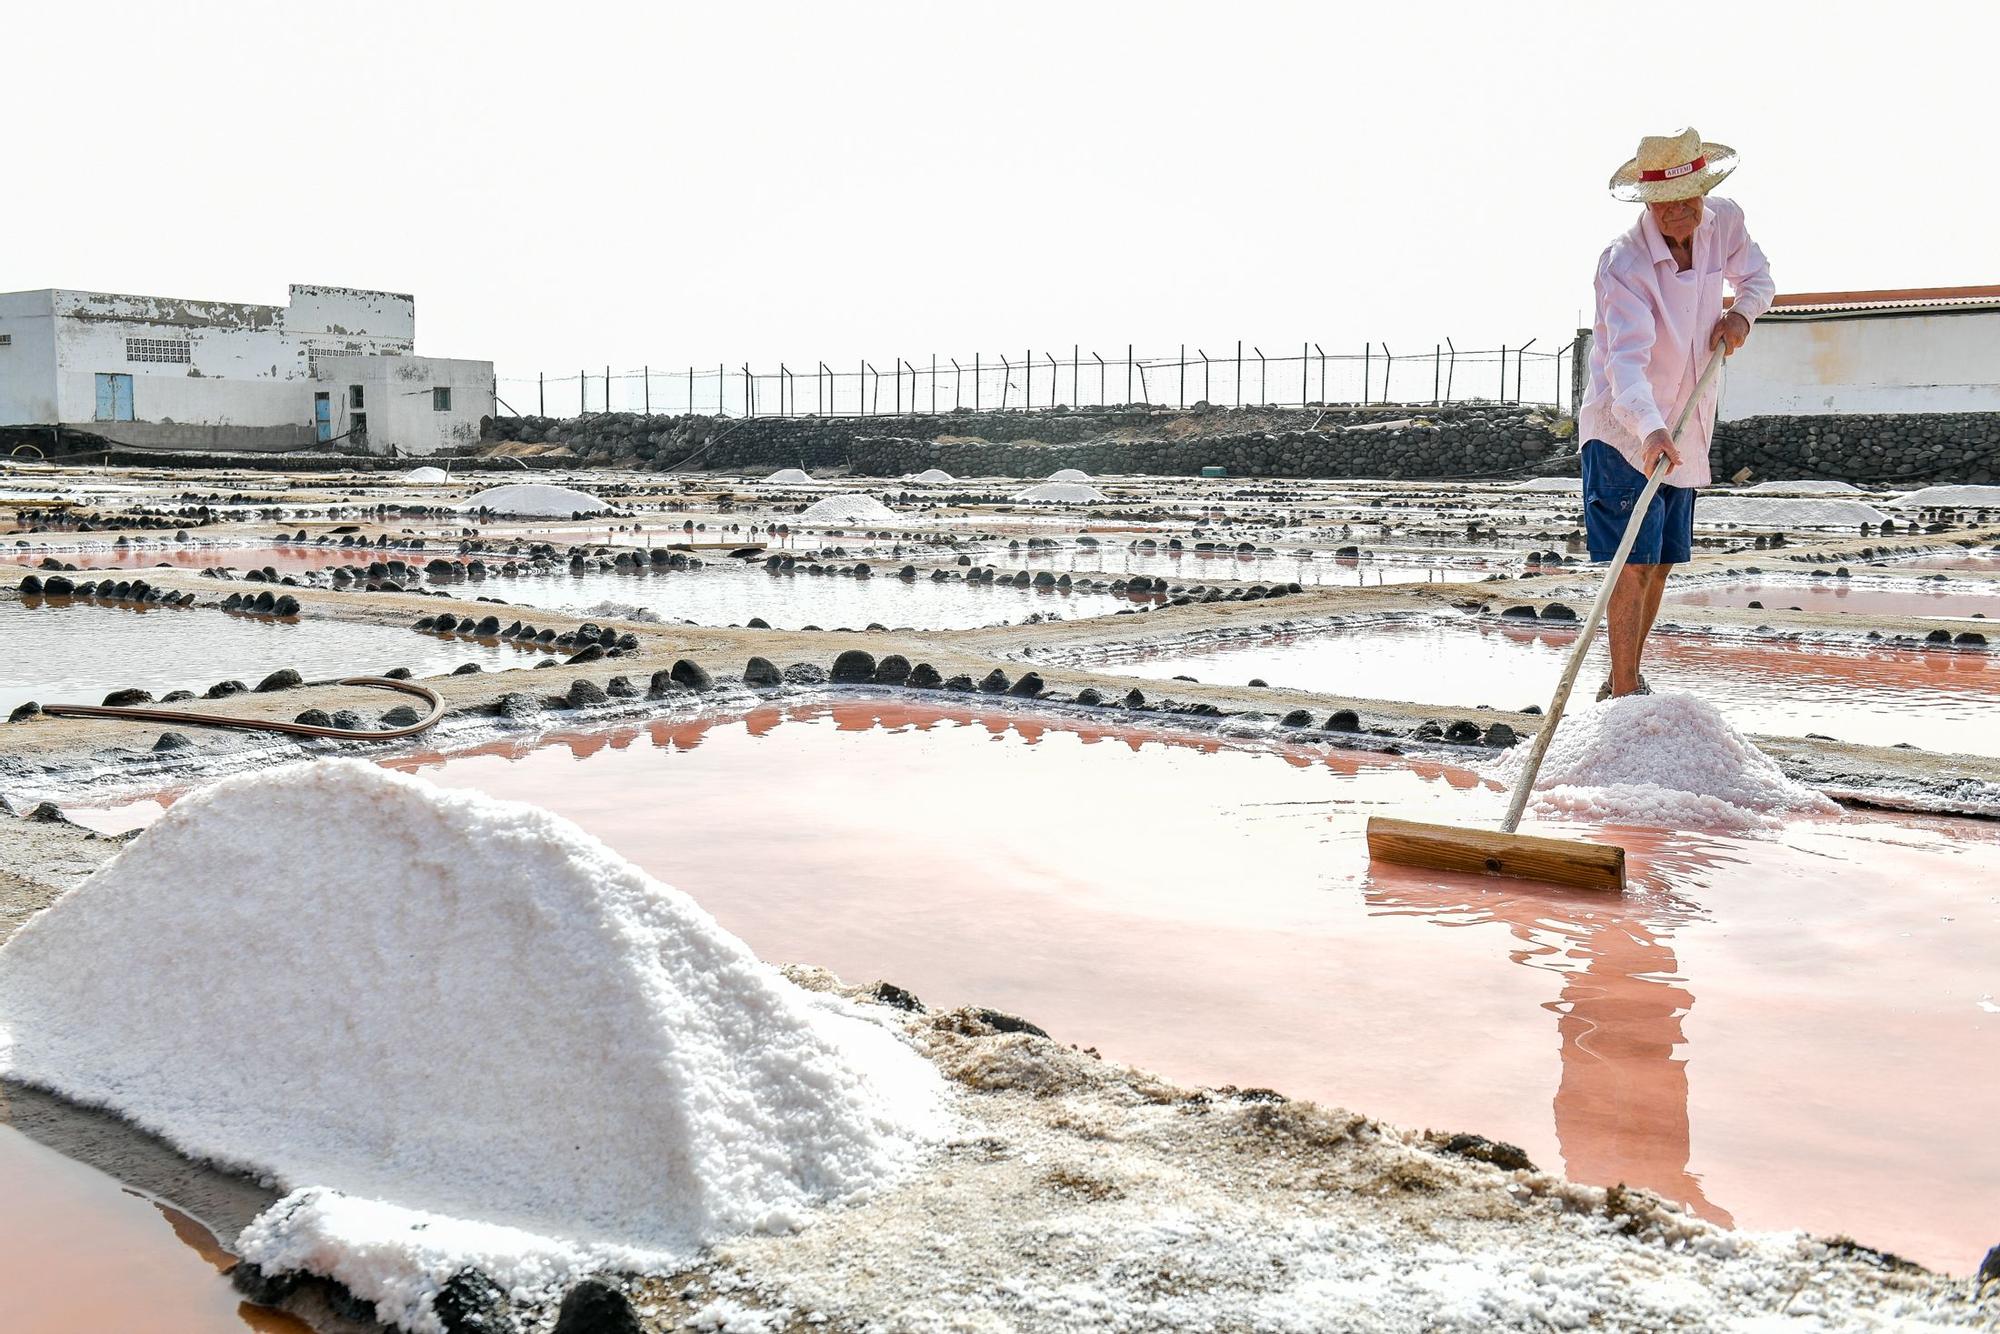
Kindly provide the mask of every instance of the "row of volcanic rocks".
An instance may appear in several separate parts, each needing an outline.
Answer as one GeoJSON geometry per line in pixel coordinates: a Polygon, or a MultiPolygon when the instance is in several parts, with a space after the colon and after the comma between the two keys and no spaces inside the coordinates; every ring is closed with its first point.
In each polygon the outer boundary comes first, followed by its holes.
{"type": "Polygon", "coordinates": [[[1510,474],[1566,451],[1545,413],[1523,406],[1490,404],[1424,409],[1341,406],[1288,410],[1196,408],[1170,414],[1139,408],[1081,412],[948,414],[836,419],[778,418],[725,421],[710,417],[601,413],[572,418],[495,418],[485,423],[486,440],[563,444],[589,465],[663,471],[686,462],[712,470],[756,466],[851,467],[857,474],[890,477],[937,467],[959,476],[1042,477],[1055,468],[1074,467],[1098,474],[1188,476],[1208,466],[1224,466],[1234,475],[1413,478],[1510,474]],[[1200,419],[1199,434],[1175,424],[1188,418],[1200,419]]]}
{"type": "Polygon", "coordinates": [[[64,575],[54,574],[43,576],[29,574],[22,577],[17,590],[23,598],[78,599],[112,604],[190,607],[195,600],[192,592],[177,593],[155,587],[143,579],[119,580],[110,579],[74,581],[64,575]]]}
{"type": "Polygon", "coordinates": [[[1714,436],[1715,474],[1729,477],[1746,467],[1762,479],[1821,478],[1859,484],[1939,482],[1989,484],[2000,478],[2000,413],[1849,414],[1804,416],[1763,416],[1717,424],[1714,436]]]}
{"type": "MultiPolygon", "coordinates": [[[[199,697],[204,700],[220,700],[241,693],[269,693],[297,688],[305,684],[300,673],[293,668],[281,668],[269,674],[253,687],[240,680],[225,680],[209,686],[199,697]]],[[[197,694],[189,689],[176,689],[156,697],[146,689],[134,687],[116,689],[106,694],[100,703],[105,707],[130,707],[156,703],[176,703],[196,700],[197,694]]],[[[9,722],[28,721],[43,714],[39,702],[29,701],[15,708],[9,715],[9,722]]],[[[189,744],[184,736],[166,732],[153,750],[161,751],[185,748],[189,744]]],[[[396,668],[384,674],[395,679],[409,679],[412,674],[409,668],[396,668]]],[[[417,720],[414,711],[406,709],[411,721],[417,720]]]]}

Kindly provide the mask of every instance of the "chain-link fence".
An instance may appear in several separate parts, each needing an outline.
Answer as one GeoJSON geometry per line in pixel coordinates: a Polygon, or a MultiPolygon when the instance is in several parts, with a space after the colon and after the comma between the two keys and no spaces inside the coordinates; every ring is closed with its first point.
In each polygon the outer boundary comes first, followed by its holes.
{"type": "Polygon", "coordinates": [[[516,415],[565,417],[604,411],[673,415],[841,417],[954,411],[1037,411],[1142,405],[1166,408],[1378,404],[1433,406],[1471,401],[1528,402],[1573,409],[1579,348],[1575,339],[1553,347],[1531,338],[1520,346],[1461,351],[1447,341],[1420,350],[1368,344],[1359,352],[1330,352],[1311,342],[1281,351],[1238,342],[1222,350],[1188,346],[1167,357],[1137,357],[1129,346],[1110,359],[1080,346],[962,357],[868,360],[837,367],[825,362],[764,368],[723,363],[688,367],[580,368],[573,373],[500,378],[495,384],[503,409],[516,415]]]}

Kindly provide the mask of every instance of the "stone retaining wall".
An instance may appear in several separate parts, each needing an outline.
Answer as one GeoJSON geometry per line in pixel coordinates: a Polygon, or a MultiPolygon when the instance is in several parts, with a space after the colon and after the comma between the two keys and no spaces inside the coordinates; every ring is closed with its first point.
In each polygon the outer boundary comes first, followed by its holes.
{"type": "Polygon", "coordinates": [[[1757,417],[1718,424],[1714,452],[1715,476],[1725,480],[1744,467],[1752,468],[1757,480],[1828,479],[1858,484],[1916,485],[1935,483],[1990,484],[2000,477],[2000,413],[1935,413],[1757,417]]]}

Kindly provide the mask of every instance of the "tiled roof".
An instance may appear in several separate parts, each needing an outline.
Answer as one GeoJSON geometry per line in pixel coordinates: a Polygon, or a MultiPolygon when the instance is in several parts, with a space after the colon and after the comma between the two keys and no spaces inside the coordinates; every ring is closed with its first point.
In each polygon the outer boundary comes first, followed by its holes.
{"type": "Polygon", "coordinates": [[[1959,312],[1976,309],[2000,309],[2000,285],[1780,294],[1764,318],[1809,317],[1835,315],[1880,313],[1959,312]]]}

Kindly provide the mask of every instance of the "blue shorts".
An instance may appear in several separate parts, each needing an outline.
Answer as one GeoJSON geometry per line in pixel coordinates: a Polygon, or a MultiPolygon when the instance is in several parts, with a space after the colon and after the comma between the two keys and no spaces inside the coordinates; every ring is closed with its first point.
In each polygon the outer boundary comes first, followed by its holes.
{"type": "MultiPolygon", "coordinates": [[[[1614,556],[1646,478],[1616,450],[1600,440],[1590,440],[1584,447],[1581,460],[1587,545],[1592,562],[1607,562],[1614,556]]],[[[1643,519],[1627,563],[1649,565],[1685,563],[1692,555],[1692,520],[1695,489],[1662,484],[1643,519]]]]}

